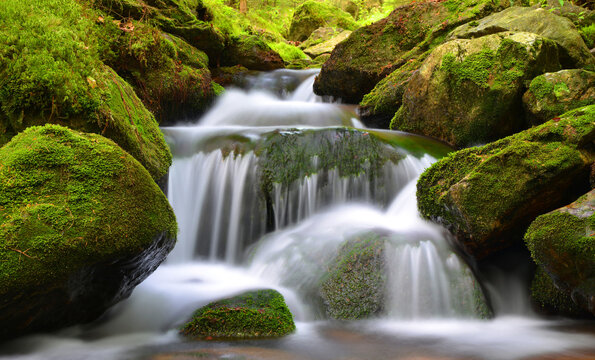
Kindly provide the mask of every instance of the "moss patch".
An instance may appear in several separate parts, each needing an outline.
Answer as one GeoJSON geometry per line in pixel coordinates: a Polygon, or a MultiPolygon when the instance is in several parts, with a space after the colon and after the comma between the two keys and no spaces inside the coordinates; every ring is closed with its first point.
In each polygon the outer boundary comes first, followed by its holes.
{"type": "Polygon", "coordinates": [[[294,41],[304,41],[309,37],[312,32],[321,27],[338,27],[349,30],[356,29],[356,22],[350,14],[332,5],[318,1],[308,0],[296,8],[292,20],[288,36],[288,39],[294,41]]]}
{"type": "Polygon", "coordinates": [[[295,328],[293,317],[286,304],[281,294],[274,290],[259,290],[244,293],[235,297],[211,303],[196,311],[189,322],[181,328],[180,332],[187,337],[202,339],[209,338],[218,339],[265,338],[285,336],[293,332],[295,328]]]}

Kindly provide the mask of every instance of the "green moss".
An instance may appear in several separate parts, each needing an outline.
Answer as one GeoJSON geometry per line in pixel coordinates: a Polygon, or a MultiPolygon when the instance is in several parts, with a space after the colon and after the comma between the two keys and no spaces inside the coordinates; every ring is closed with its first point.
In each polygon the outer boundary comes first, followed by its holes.
{"type": "Polygon", "coordinates": [[[0,150],[0,238],[4,240],[0,245],[0,293],[22,291],[39,286],[67,280],[70,274],[83,267],[136,254],[149,246],[161,231],[173,238],[178,228],[173,213],[165,197],[144,168],[133,158],[111,141],[97,135],[80,133],[55,125],[31,127],[15,137],[0,150]]]}
{"type": "Polygon", "coordinates": [[[479,52],[469,55],[462,61],[457,61],[455,55],[451,53],[445,55],[442,60],[440,70],[445,72],[447,77],[451,83],[451,87],[455,88],[460,86],[463,81],[470,81],[479,87],[487,88],[488,86],[487,81],[494,63],[495,52],[491,50],[483,50],[479,52]]]}
{"type": "Polygon", "coordinates": [[[549,96],[553,93],[554,89],[554,85],[552,82],[548,81],[546,77],[542,76],[539,76],[532,80],[529,87],[529,91],[538,99],[542,99],[549,96]]]}
{"type": "Polygon", "coordinates": [[[531,299],[540,312],[558,314],[569,316],[584,316],[585,312],[576,305],[568,293],[556,287],[552,280],[542,267],[538,266],[533,280],[531,286],[531,299]]]}
{"type": "Polygon", "coordinates": [[[312,0],[307,0],[295,9],[288,36],[288,39],[298,41],[305,41],[315,29],[322,27],[337,27],[349,30],[354,30],[357,26],[355,21],[351,15],[332,5],[325,3],[312,0]]]}
{"type": "Polygon", "coordinates": [[[362,319],[377,315],[383,312],[386,281],[385,260],[384,252],[386,240],[373,233],[367,233],[347,242],[341,246],[333,263],[329,266],[329,270],[321,282],[320,290],[325,303],[327,315],[331,318],[349,320],[362,319]]]}
{"type": "Polygon", "coordinates": [[[301,49],[293,45],[282,42],[269,42],[268,45],[276,52],[280,55],[284,62],[288,63],[297,60],[308,60],[311,58],[304,53],[301,49]]]}
{"type": "Polygon", "coordinates": [[[281,294],[274,290],[260,290],[244,293],[235,297],[211,303],[201,308],[194,313],[191,320],[179,330],[185,336],[196,338],[233,339],[244,338],[259,338],[278,337],[287,335],[296,330],[292,315],[287,306],[281,294]]]}
{"type": "Polygon", "coordinates": [[[589,24],[589,25],[581,27],[579,30],[579,32],[585,42],[586,45],[590,48],[594,48],[595,46],[595,24],[589,24]]]}

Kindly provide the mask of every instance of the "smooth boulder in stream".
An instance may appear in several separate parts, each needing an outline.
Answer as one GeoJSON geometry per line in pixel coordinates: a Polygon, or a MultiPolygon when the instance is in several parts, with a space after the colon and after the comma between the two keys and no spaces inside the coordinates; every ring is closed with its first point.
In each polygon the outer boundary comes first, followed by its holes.
{"type": "Polygon", "coordinates": [[[111,306],[130,295],[135,286],[155,270],[174,246],[177,226],[173,212],[165,196],[142,165],[113,142],[98,135],[81,133],[56,125],[47,125],[43,127],[31,127],[15,137],[0,149],[0,307],[1,338],[5,339],[35,332],[51,331],[75,324],[89,322],[99,317],[111,306]]]}

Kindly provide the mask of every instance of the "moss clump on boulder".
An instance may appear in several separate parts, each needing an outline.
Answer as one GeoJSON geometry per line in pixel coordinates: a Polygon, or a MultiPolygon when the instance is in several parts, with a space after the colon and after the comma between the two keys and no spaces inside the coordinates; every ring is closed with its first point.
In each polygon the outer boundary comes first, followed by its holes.
{"type": "Polygon", "coordinates": [[[532,80],[528,90],[523,96],[523,104],[526,112],[527,120],[534,125],[540,124],[557,116],[575,108],[595,103],[595,72],[578,69],[564,70],[553,73],[547,73],[537,77],[532,80]]]}
{"type": "Polygon", "coordinates": [[[231,298],[213,302],[197,310],[193,315],[191,320],[181,328],[180,333],[188,337],[196,339],[231,339],[280,337],[292,333],[295,329],[293,317],[281,294],[274,290],[264,290],[250,291],[231,298]]]}
{"type": "Polygon", "coordinates": [[[231,44],[224,50],[221,60],[221,65],[226,66],[240,65],[252,70],[262,70],[262,71],[278,69],[284,67],[284,62],[280,55],[272,49],[263,41],[258,37],[254,35],[232,38],[231,44]]]}
{"type": "Polygon", "coordinates": [[[11,0],[4,3],[3,16],[0,20],[0,102],[3,137],[5,141],[29,126],[56,123],[81,131],[99,133],[112,139],[142,163],[156,180],[166,173],[171,161],[171,154],[153,116],[143,105],[129,85],[101,61],[100,52],[105,48],[88,13],[75,0],[43,0],[33,7],[21,1],[11,0]]]}
{"type": "Polygon", "coordinates": [[[569,294],[556,286],[548,274],[544,271],[542,267],[538,266],[531,285],[531,299],[534,307],[538,312],[549,315],[560,315],[578,318],[583,317],[588,317],[589,313],[577,306],[572,300],[569,294]]]}
{"type": "Polygon", "coordinates": [[[520,32],[531,32],[553,40],[560,46],[560,60],[563,68],[579,68],[583,67],[592,68],[595,64],[595,58],[590,52],[574,25],[569,19],[555,14],[543,8],[511,7],[501,12],[493,14],[475,22],[463,25],[452,32],[448,39],[469,39],[496,33],[509,31],[520,32]]]}
{"type": "Polygon", "coordinates": [[[0,319],[3,325],[1,332],[4,338],[40,331],[47,331],[96,319],[110,306],[129,295],[134,287],[150,274],[164,259],[174,245],[177,225],[168,201],[143,166],[113,142],[98,135],[81,133],[56,125],[47,125],[43,127],[31,127],[18,135],[0,149],[0,285],[0,319]]]}
{"type": "Polygon", "coordinates": [[[308,0],[301,5],[297,7],[294,13],[290,27],[289,33],[287,39],[294,41],[304,41],[317,29],[321,27],[338,27],[349,30],[354,30],[356,27],[356,22],[350,14],[332,5],[312,0],[308,0]]]}
{"type": "Polygon", "coordinates": [[[408,82],[402,98],[402,107],[397,113],[391,123],[391,129],[406,131],[437,138],[459,148],[495,140],[510,135],[527,127],[523,117],[521,97],[525,88],[525,81],[545,72],[560,70],[557,45],[552,41],[531,33],[500,33],[469,40],[455,40],[445,43],[434,50],[408,82]]]}
{"type": "Polygon", "coordinates": [[[557,119],[481,147],[460,150],[440,160],[422,174],[417,184],[418,207],[422,216],[443,224],[455,235],[458,243],[468,254],[480,258],[520,240],[526,228],[535,217],[562,205],[589,189],[589,175],[595,154],[592,147],[595,134],[595,104],[571,111],[557,119]]]}
{"type": "Polygon", "coordinates": [[[384,251],[385,247],[385,240],[372,233],[348,241],[341,246],[333,263],[329,266],[329,270],[321,282],[320,292],[323,299],[327,315],[333,319],[351,320],[368,318],[383,312],[386,292],[386,268],[384,251]]]}
{"type": "Polygon", "coordinates": [[[393,71],[443,42],[447,33],[457,26],[499,10],[509,5],[508,0],[497,1],[479,0],[466,0],[464,1],[429,2],[416,2],[396,8],[389,16],[375,23],[358,29],[351,34],[349,38],[335,47],[330,58],[324,65],[314,85],[315,92],[320,95],[329,95],[339,97],[349,103],[359,103],[365,94],[371,91],[378,82],[393,71]]]}
{"type": "Polygon", "coordinates": [[[525,234],[525,242],[535,262],[547,272],[556,286],[563,292],[571,297],[572,301],[582,309],[595,315],[595,239],[593,231],[595,227],[595,189],[591,191],[569,205],[538,217],[533,222],[525,234]]]}

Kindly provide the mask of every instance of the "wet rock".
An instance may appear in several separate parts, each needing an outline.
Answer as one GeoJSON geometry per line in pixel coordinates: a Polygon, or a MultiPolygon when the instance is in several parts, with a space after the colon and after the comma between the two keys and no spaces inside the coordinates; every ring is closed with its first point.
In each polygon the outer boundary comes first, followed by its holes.
{"type": "Polygon", "coordinates": [[[285,303],[283,296],[276,290],[262,290],[250,291],[231,298],[213,302],[197,310],[193,315],[190,321],[180,329],[180,333],[187,337],[195,339],[229,339],[281,337],[292,333],[295,329],[293,316],[285,303]]]}
{"type": "Polygon", "coordinates": [[[167,200],[148,172],[131,156],[113,142],[98,135],[81,133],[56,125],[46,125],[25,130],[0,149],[0,159],[3,165],[0,172],[0,250],[0,320],[3,325],[1,331],[3,339],[36,332],[51,331],[76,324],[94,321],[108,308],[124,298],[162,262],[174,245],[177,225],[172,211],[167,200]]]}
{"type": "Polygon", "coordinates": [[[378,82],[393,71],[404,65],[411,59],[415,59],[428,50],[442,43],[447,33],[455,27],[504,8],[509,5],[508,1],[476,1],[467,0],[459,2],[416,2],[396,8],[389,16],[377,22],[354,31],[348,39],[337,45],[328,61],[323,65],[322,70],[315,83],[314,90],[319,95],[328,95],[338,97],[349,103],[359,103],[364,95],[372,90],[378,82]]]}
{"type": "Polygon", "coordinates": [[[553,41],[532,33],[500,33],[469,40],[463,39],[450,41],[436,48],[423,63],[420,69],[411,76],[402,97],[403,104],[391,122],[391,128],[434,137],[459,148],[492,141],[514,133],[527,127],[522,114],[521,98],[525,88],[525,81],[545,72],[558,70],[560,66],[558,59],[558,48],[553,41]]]}
{"type": "Polygon", "coordinates": [[[555,41],[560,47],[560,60],[563,68],[570,68],[591,67],[595,66],[595,58],[590,54],[589,50],[572,22],[568,19],[541,8],[511,7],[501,12],[493,14],[476,22],[463,25],[452,32],[448,39],[464,39],[475,38],[491,34],[509,31],[520,32],[532,32],[555,41]]]}
{"type": "Polygon", "coordinates": [[[589,190],[589,174],[595,153],[592,148],[595,135],[595,104],[568,112],[558,119],[549,121],[541,125],[481,147],[460,150],[437,162],[422,174],[417,185],[418,208],[423,216],[444,225],[455,235],[457,242],[465,252],[479,259],[521,240],[526,228],[537,216],[562,206],[589,190]]]}
{"type": "Polygon", "coordinates": [[[575,108],[595,103],[595,72],[578,69],[564,70],[553,73],[547,73],[537,77],[531,81],[529,88],[523,96],[523,103],[528,121],[533,125],[540,124],[557,116],[575,108]]]}
{"type": "MultiPolygon", "coordinates": [[[[535,262],[545,270],[557,288],[571,298],[573,303],[583,310],[595,315],[595,238],[592,230],[595,226],[595,189],[591,191],[569,205],[540,216],[532,223],[525,235],[525,241],[535,262]]],[[[556,310],[563,311],[564,307],[556,310]]]]}
{"type": "Polygon", "coordinates": [[[288,39],[294,41],[304,41],[317,29],[323,27],[338,27],[349,30],[356,29],[356,24],[351,15],[332,5],[320,2],[310,0],[297,7],[294,13],[290,27],[288,39]]]}
{"type": "Polygon", "coordinates": [[[256,36],[245,36],[233,39],[231,44],[224,50],[221,60],[221,65],[228,66],[240,65],[251,70],[262,70],[262,71],[278,69],[284,67],[284,63],[280,55],[269,47],[266,43],[256,36]]]}

